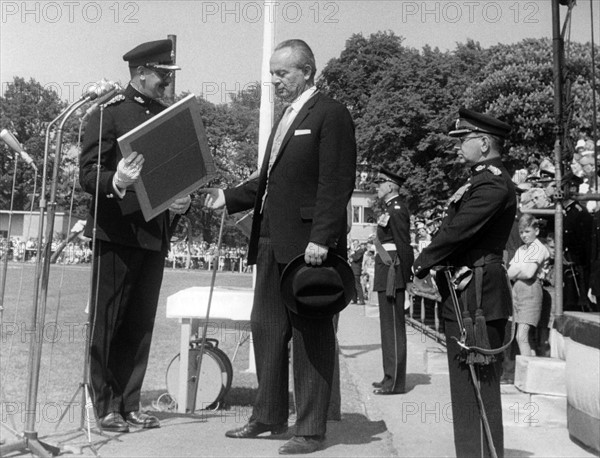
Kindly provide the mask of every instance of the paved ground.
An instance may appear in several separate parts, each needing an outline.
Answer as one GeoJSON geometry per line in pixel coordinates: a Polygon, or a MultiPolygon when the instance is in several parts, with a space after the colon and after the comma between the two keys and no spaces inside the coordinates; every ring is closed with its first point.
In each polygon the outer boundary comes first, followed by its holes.
{"type": "MultiPolygon", "coordinates": [[[[448,382],[444,362],[443,347],[412,328],[408,327],[408,394],[392,396],[373,396],[371,382],[382,378],[377,307],[350,305],[341,315],[339,329],[341,356],[342,402],[342,421],[329,423],[325,448],[311,455],[317,457],[357,456],[374,457],[439,457],[454,456],[448,382]],[[429,372],[425,360],[426,355],[430,357],[429,372]]],[[[249,407],[225,411],[209,412],[202,415],[192,416],[160,412],[162,427],[156,430],[140,431],[122,435],[92,436],[95,449],[102,457],[278,456],[277,449],[290,436],[249,440],[225,439],[224,432],[245,423],[250,413],[249,407]]],[[[582,457],[595,456],[572,442],[564,425],[564,418],[559,418],[553,427],[544,426],[544,406],[532,406],[527,396],[510,385],[503,388],[506,457],[582,457]]],[[[82,434],[69,435],[49,436],[46,440],[61,447],[65,455],[72,453],[93,456],[82,434]]]]}

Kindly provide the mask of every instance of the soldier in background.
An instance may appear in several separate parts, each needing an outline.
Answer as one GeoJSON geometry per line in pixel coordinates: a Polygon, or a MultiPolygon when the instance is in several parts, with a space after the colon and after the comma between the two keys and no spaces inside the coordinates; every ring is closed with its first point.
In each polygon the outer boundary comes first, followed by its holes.
{"type": "Polygon", "coordinates": [[[353,298],[352,303],[356,303],[359,305],[365,305],[364,293],[361,281],[363,259],[365,252],[365,247],[357,240],[353,240],[351,246],[349,253],[349,260],[355,279],[355,295],[353,298]]]}
{"type": "Polygon", "coordinates": [[[378,198],[384,202],[384,213],[378,218],[375,245],[377,255],[375,261],[374,290],[378,295],[384,376],[380,382],[374,382],[374,394],[381,395],[399,394],[406,392],[406,336],[404,306],[406,287],[412,276],[411,269],[414,257],[410,233],[410,214],[407,207],[398,194],[400,187],[404,180],[396,174],[382,169],[376,181],[378,185],[378,198]]]}

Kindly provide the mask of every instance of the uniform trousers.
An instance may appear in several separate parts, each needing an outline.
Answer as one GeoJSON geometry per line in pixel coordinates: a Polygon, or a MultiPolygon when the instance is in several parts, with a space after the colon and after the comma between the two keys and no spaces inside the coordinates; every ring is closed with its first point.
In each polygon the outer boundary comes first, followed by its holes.
{"type": "MultiPolygon", "coordinates": [[[[484,431],[475,390],[468,365],[458,359],[461,349],[452,337],[460,337],[460,330],[457,322],[446,320],[445,329],[449,370],[454,437],[456,456],[460,458],[486,457],[490,456],[488,443],[484,431]]],[[[502,413],[502,409],[500,389],[500,380],[502,368],[501,355],[496,355],[497,359],[494,363],[485,366],[476,365],[475,370],[478,377],[481,394],[492,434],[494,445],[499,458],[504,456],[502,413]]],[[[491,348],[498,348],[503,344],[507,320],[500,319],[487,322],[487,329],[491,348]]]]}
{"type": "Polygon", "coordinates": [[[378,296],[380,319],[381,340],[384,376],[382,388],[390,390],[394,392],[401,393],[405,392],[406,388],[407,341],[404,310],[405,290],[396,290],[396,294],[395,299],[388,298],[385,291],[379,291],[378,296]]]}
{"type": "Polygon", "coordinates": [[[90,349],[90,373],[92,392],[97,413],[100,418],[112,412],[126,413],[139,410],[141,390],[147,366],[158,300],[164,269],[165,253],[124,246],[99,240],[96,244],[96,250],[94,262],[92,299],[94,303],[90,310],[92,327],[90,349]]]}
{"type": "Polygon", "coordinates": [[[261,237],[258,245],[256,282],[253,308],[251,314],[251,324],[258,382],[258,389],[250,420],[268,424],[279,424],[287,421],[289,413],[289,364],[288,343],[292,340],[293,375],[297,417],[296,422],[296,435],[307,436],[324,435],[326,431],[326,423],[335,363],[336,340],[333,319],[307,319],[291,313],[283,303],[280,292],[280,276],[285,265],[277,263],[269,238],[261,237]]]}

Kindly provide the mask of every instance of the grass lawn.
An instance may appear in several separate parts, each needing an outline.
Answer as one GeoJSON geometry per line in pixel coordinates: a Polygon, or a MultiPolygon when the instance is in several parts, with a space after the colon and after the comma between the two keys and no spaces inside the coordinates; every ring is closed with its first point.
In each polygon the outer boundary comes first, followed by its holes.
{"type": "MultiPolygon", "coordinates": [[[[82,381],[87,316],[85,309],[89,293],[90,265],[52,265],[50,274],[45,321],[37,403],[37,409],[40,423],[37,430],[43,430],[51,424],[52,430],[82,381]]],[[[19,431],[23,428],[28,372],[28,355],[33,337],[30,326],[35,276],[35,264],[9,263],[0,328],[0,421],[19,431]]],[[[142,396],[143,408],[152,409],[159,396],[167,391],[165,378],[168,364],[179,351],[179,324],[177,320],[166,318],[166,298],[180,290],[195,286],[210,286],[211,272],[194,270],[175,270],[168,267],[165,272],[159,303],[148,369],[146,374],[142,396]]],[[[228,405],[249,405],[253,399],[253,391],[256,387],[256,375],[247,372],[249,343],[247,341],[239,350],[233,365],[234,371],[232,388],[226,399],[228,405]]],[[[242,333],[230,329],[217,331],[213,329],[208,336],[220,340],[219,346],[231,359],[242,333]]],[[[216,282],[218,286],[252,287],[252,274],[228,273],[217,273],[216,282]]],[[[79,409],[75,415],[78,423],[79,409]]]]}

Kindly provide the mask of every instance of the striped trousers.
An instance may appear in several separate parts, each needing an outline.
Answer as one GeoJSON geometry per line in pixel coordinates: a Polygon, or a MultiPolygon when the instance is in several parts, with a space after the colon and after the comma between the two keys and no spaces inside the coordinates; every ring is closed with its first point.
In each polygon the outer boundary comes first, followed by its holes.
{"type": "Polygon", "coordinates": [[[327,415],[334,372],[336,345],[335,331],[332,319],[320,320],[303,318],[289,312],[283,303],[280,293],[280,276],[285,265],[277,263],[271,245],[270,238],[261,237],[258,244],[257,272],[254,301],[251,317],[251,323],[258,381],[258,389],[251,419],[266,424],[277,424],[287,421],[289,413],[289,361],[288,344],[292,341],[293,374],[297,416],[296,425],[296,435],[325,435],[327,415]]]}

